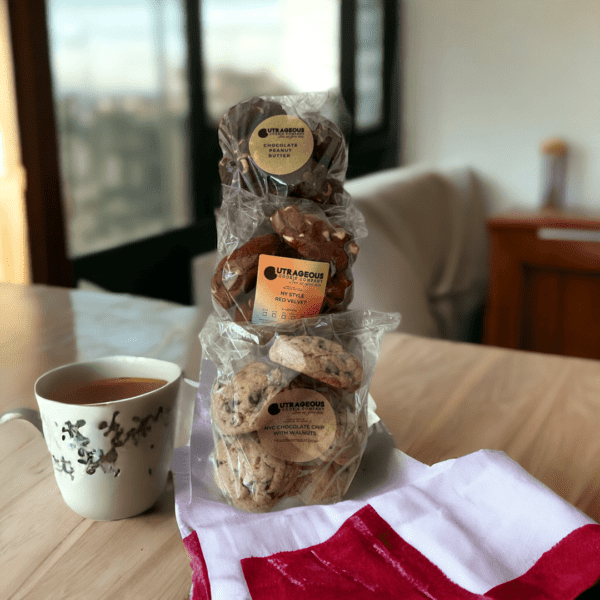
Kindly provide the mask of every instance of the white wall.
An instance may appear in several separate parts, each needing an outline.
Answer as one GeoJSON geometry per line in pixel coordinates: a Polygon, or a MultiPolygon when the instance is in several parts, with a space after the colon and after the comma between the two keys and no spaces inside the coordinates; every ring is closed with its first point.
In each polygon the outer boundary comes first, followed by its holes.
{"type": "Polygon", "coordinates": [[[600,0],[404,0],[402,25],[404,78],[403,85],[403,158],[405,164],[420,163],[442,166],[471,165],[485,181],[490,213],[494,214],[516,205],[533,208],[539,205],[541,169],[540,142],[550,136],[563,137],[571,147],[567,176],[567,206],[600,209],[600,0]]]}

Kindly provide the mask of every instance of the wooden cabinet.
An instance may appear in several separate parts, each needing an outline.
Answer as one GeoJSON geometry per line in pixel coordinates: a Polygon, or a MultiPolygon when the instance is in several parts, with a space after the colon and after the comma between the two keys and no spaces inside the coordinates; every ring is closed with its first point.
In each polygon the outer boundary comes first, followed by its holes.
{"type": "Polygon", "coordinates": [[[516,212],[500,215],[489,220],[487,225],[490,237],[490,285],[485,320],[484,342],[491,345],[578,357],[600,359],[600,216],[581,215],[552,210],[530,213],[516,212]]]}

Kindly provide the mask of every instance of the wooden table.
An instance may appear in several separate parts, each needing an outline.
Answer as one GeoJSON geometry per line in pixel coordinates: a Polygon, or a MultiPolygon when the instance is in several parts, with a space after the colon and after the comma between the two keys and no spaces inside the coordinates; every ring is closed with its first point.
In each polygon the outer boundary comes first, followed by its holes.
{"type": "MultiPolygon", "coordinates": [[[[371,388],[379,413],[401,450],[428,465],[485,448],[502,449],[550,488],[596,520],[600,519],[600,362],[536,354],[392,334],[386,338],[371,388]]],[[[96,522],[81,518],[63,504],[44,442],[34,427],[20,420],[0,425],[0,596],[1,600],[86,598],[105,599],[184,600],[190,589],[191,571],[175,520],[172,482],[158,504],[143,516],[116,522],[96,522]]],[[[177,361],[192,379],[197,377],[199,351],[194,309],[137,298],[34,286],[25,287],[0,284],[0,413],[13,406],[36,407],[31,388],[38,375],[59,364],[110,353],[146,354],[177,361]]],[[[178,433],[179,443],[185,443],[194,395],[184,388],[178,433]]]]}
{"type": "MultiPolygon", "coordinates": [[[[11,421],[0,425],[0,600],[82,599],[181,600],[188,598],[191,581],[191,568],[175,521],[173,484],[170,480],[165,494],[153,509],[136,518],[113,522],[96,522],[80,517],[64,504],[56,483],[50,458],[42,437],[32,425],[23,421],[11,421]]],[[[146,355],[173,361],[181,366],[188,377],[197,381],[200,355],[197,335],[196,311],[192,308],[129,296],[69,290],[62,288],[0,284],[0,413],[17,406],[37,408],[32,386],[38,376],[58,365],[113,354],[146,355]]],[[[183,384],[180,393],[177,431],[178,446],[188,439],[195,389],[183,384]]]]}
{"type": "Polygon", "coordinates": [[[503,451],[549,488],[595,520],[600,522],[600,361],[559,356],[394,334],[385,338],[371,387],[371,393],[377,403],[379,415],[392,434],[398,449],[428,465],[483,449],[493,449],[503,451]]]}

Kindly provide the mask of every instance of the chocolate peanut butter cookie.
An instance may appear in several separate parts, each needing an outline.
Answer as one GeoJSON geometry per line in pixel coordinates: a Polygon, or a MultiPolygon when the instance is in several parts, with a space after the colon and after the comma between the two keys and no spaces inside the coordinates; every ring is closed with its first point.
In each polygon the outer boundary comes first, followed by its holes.
{"type": "Polygon", "coordinates": [[[343,204],[344,185],[339,181],[333,178],[327,176],[327,171],[319,165],[312,167],[313,163],[312,158],[303,171],[302,180],[298,183],[290,186],[288,195],[292,197],[308,199],[323,205],[343,204]]]}
{"type": "MultiPolygon", "coordinates": [[[[342,170],[342,175],[346,175],[344,166],[347,162],[347,157],[346,144],[341,130],[332,122],[319,115],[316,115],[317,124],[313,129],[314,148],[313,155],[314,158],[320,166],[326,167],[329,171],[336,172],[341,168],[342,170]]],[[[312,118],[307,120],[312,122],[312,118]]]]}
{"type": "Polygon", "coordinates": [[[271,361],[300,372],[329,385],[352,392],[360,387],[363,372],[361,361],[354,355],[346,350],[339,343],[317,336],[295,336],[279,335],[269,350],[269,357],[271,361]]]}
{"type": "Polygon", "coordinates": [[[332,122],[319,115],[309,119],[312,129],[314,143],[312,156],[303,167],[286,178],[289,187],[287,196],[309,199],[323,205],[334,205],[343,203],[343,182],[347,166],[347,159],[346,144],[342,133],[338,127],[332,122]]]}
{"type": "Polygon", "coordinates": [[[219,441],[214,452],[215,478],[218,487],[230,500],[233,506],[246,511],[259,512],[267,511],[284,498],[295,483],[299,470],[297,465],[272,456],[265,450],[257,436],[252,433],[234,438],[224,438],[219,441]]]}
{"type": "Polygon", "coordinates": [[[236,373],[229,384],[214,390],[211,397],[211,410],[213,421],[221,432],[226,435],[233,435],[255,431],[259,429],[267,411],[269,402],[283,387],[281,370],[265,363],[259,362],[252,362],[236,373]]]}
{"type": "Polygon", "coordinates": [[[268,193],[276,193],[276,189],[250,156],[249,145],[249,138],[256,127],[263,121],[269,117],[287,114],[282,105],[278,102],[255,97],[237,104],[228,110],[221,120],[218,130],[219,143],[223,152],[223,158],[219,164],[219,174],[223,184],[240,188],[248,191],[258,196],[262,196],[268,193]]]}
{"type": "MultiPolygon", "coordinates": [[[[245,190],[257,196],[272,194],[284,197],[306,198],[324,205],[339,205],[347,203],[348,195],[344,193],[343,184],[348,164],[347,147],[343,134],[337,125],[317,112],[296,111],[290,105],[286,109],[279,101],[254,96],[237,104],[228,110],[221,120],[218,130],[219,143],[224,156],[219,165],[219,173],[222,184],[245,190]],[[276,116],[286,116],[297,121],[293,124],[309,128],[312,139],[312,150],[306,157],[306,161],[299,168],[295,168],[295,159],[291,159],[290,169],[274,173],[259,167],[250,149],[250,139],[264,121],[276,116]]],[[[267,137],[265,128],[260,137],[267,137]]],[[[287,157],[280,157],[284,162],[287,157]]]]}

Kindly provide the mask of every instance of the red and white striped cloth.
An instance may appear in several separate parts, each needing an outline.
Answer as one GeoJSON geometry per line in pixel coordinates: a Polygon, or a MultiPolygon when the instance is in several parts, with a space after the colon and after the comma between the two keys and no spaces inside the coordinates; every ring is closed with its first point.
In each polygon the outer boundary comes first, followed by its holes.
{"type": "Polygon", "coordinates": [[[379,422],[372,429],[367,450],[347,500],[328,506],[295,506],[265,514],[247,514],[228,505],[218,497],[207,460],[211,438],[201,434],[192,437],[192,446],[175,450],[173,464],[176,492],[176,516],[193,569],[192,600],[283,600],[428,598],[437,600],[477,598],[503,600],[575,598],[600,579],[600,526],[539,482],[502,452],[485,450],[429,467],[394,449],[387,429],[379,422]]]}

